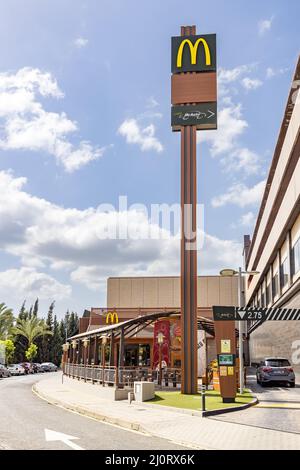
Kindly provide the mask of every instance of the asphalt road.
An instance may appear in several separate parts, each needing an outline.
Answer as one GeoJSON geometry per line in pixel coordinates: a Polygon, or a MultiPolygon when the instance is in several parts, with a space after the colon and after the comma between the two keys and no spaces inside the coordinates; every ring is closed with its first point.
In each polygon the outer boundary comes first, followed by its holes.
{"type": "Polygon", "coordinates": [[[46,378],[49,374],[43,374],[0,379],[0,449],[23,449],[27,450],[48,449],[70,449],[78,446],[83,449],[96,450],[100,449],[111,450],[141,450],[185,450],[183,446],[177,445],[166,440],[157,438],[133,431],[128,431],[118,427],[103,423],[57,407],[42,400],[32,393],[32,386],[34,382],[46,378]],[[45,434],[45,429],[49,430],[47,437],[51,439],[62,436],[53,435],[52,431],[65,434],[69,436],[78,437],[65,442],[61,441],[46,441],[45,434]]]}
{"type": "Polygon", "coordinates": [[[294,433],[300,433],[300,385],[296,383],[296,388],[276,386],[269,386],[264,388],[256,384],[256,378],[253,371],[248,377],[248,384],[255,393],[259,400],[259,404],[243,411],[237,411],[233,413],[217,416],[210,419],[216,419],[229,422],[241,424],[294,433]]]}

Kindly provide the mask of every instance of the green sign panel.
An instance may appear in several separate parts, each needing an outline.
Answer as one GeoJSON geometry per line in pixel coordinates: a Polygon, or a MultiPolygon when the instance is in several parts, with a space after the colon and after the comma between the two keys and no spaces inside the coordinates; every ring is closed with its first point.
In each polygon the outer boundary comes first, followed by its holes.
{"type": "Polygon", "coordinates": [[[180,130],[181,126],[187,126],[191,125],[203,130],[208,129],[217,129],[217,104],[215,101],[210,103],[201,103],[193,105],[176,105],[172,106],[171,111],[171,123],[173,131],[180,130]]]}
{"type": "Polygon", "coordinates": [[[218,365],[221,366],[233,366],[235,362],[235,355],[231,354],[219,354],[218,357],[218,365]]]}

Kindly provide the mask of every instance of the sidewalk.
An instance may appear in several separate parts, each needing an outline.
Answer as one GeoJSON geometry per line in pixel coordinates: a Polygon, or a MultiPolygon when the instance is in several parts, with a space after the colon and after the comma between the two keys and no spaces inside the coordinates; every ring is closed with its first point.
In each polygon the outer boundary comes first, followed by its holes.
{"type": "Polygon", "coordinates": [[[63,384],[61,374],[54,374],[34,384],[34,390],[41,398],[45,398],[48,402],[85,415],[126,428],[146,433],[158,437],[164,438],[174,442],[203,449],[216,449],[220,450],[233,449],[272,450],[280,449],[285,450],[300,449],[300,434],[296,434],[219,421],[165,409],[161,406],[149,405],[145,403],[134,403],[130,404],[126,401],[118,402],[100,398],[101,386],[86,383],[64,377],[63,384]]]}

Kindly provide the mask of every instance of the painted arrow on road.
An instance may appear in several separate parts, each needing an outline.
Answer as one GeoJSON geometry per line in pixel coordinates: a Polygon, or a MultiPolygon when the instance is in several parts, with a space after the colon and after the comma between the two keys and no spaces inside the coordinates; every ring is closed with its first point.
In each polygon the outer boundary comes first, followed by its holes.
{"type": "Polygon", "coordinates": [[[84,449],[72,441],[80,438],[76,437],[59,432],[53,431],[54,430],[45,429],[45,439],[47,442],[60,441],[64,443],[68,446],[70,447],[74,450],[84,450],[84,449]]]}

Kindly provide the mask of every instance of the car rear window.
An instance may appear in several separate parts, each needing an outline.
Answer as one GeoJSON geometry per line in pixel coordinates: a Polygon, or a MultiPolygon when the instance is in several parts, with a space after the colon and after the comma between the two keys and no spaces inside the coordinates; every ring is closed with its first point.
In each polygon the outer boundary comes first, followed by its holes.
{"type": "Polygon", "coordinates": [[[265,361],[266,366],[275,367],[286,367],[290,366],[290,362],[286,359],[270,359],[265,361]]]}

